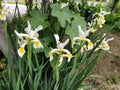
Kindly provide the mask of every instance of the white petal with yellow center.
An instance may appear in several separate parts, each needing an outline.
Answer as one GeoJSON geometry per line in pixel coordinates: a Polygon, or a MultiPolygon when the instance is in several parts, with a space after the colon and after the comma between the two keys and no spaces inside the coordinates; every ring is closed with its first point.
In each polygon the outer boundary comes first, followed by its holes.
{"type": "Polygon", "coordinates": [[[89,29],[91,30],[90,31],[93,33],[96,31],[93,27],[89,29]]]}
{"type": "Polygon", "coordinates": [[[33,46],[35,49],[38,48],[43,48],[43,46],[39,40],[38,40],[34,42],[33,46]]]}
{"type": "Polygon", "coordinates": [[[5,21],[6,19],[6,15],[5,14],[1,14],[0,16],[0,20],[5,21]]]}
{"type": "Polygon", "coordinates": [[[93,43],[90,41],[88,41],[88,50],[94,49],[93,48],[93,43]]]}
{"type": "Polygon", "coordinates": [[[21,47],[21,48],[18,49],[18,54],[20,57],[24,57],[23,56],[25,52],[25,49],[21,47]]]}
{"type": "Polygon", "coordinates": [[[110,48],[108,44],[106,44],[105,47],[104,51],[105,50],[109,50],[110,48]]]}

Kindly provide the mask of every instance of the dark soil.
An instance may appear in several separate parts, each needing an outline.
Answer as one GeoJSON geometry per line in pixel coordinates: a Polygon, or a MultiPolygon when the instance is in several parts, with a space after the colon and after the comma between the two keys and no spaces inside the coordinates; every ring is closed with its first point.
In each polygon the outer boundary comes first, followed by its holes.
{"type": "Polygon", "coordinates": [[[92,84],[97,86],[97,88],[93,87],[95,88],[91,90],[120,90],[120,32],[115,32],[117,33],[112,33],[108,35],[108,38],[112,38],[113,36],[114,40],[109,42],[110,48],[111,46],[110,52],[112,53],[105,53],[105,54],[101,56],[99,60],[95,66],[94,70],[93,70],[92,74],[89,79],[88,79],[91,84],[92,82],[92,84]]]}

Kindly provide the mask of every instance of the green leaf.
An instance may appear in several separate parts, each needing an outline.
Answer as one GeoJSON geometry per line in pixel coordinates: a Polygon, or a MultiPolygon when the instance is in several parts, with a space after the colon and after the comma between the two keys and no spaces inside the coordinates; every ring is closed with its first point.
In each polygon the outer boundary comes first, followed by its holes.
{"type": "Polygon", "coordinates": [[[49,53],[51,49],[50,48],[50,47],[42,45],[44,46],[42,50],[42,48],[38,49],[33,49],[33,53],[37,53],[44,52],[47,59],[49,57],[49,53]]]}
{"type": "Polygon", "coordinates": [[[71,22],[72,14],[68,7],[60,8],[62,7],[58,4],[52,4],[51,6],[52,10],[51,15],[58,18],[58,20],[63,28],[64,27],[65,27],[66,24],[66,20],[69,24],[71,22]]]}
{"type": "Polygon", "coordinates": [[[78,29],[78,25],[81,25],[82,30],[85,31],[86,31],[86,22],[83,16],[82,18],[79,14],[75,14],[74,16],[74,20],[72,22],[72,27],[73,27],[77,29],[78,29]]]}
{"type": "Polygon", "coordinates": [[[81,25],[82,30],[85,31],[86,31],[86,23],[83,17],[82,18],[79,14],[75,14],[74,16],[74,20],[72,21],[71,25],[68,25],[67,27],[66,34],[70,36],[71,40],[72,39],[77,36],[79,35],[78,26],[79,25],[81,25]]]}
{"type": "Polygon", "coordinates": [[[17,79],[16,86],[16,90],[20,88],[20,84],[21,80],[20,82],[21,77],[20,73],[17,79]]]}
{"type": "Polygon", "coordinates": [[[40,82],[42,74],[42,71],[44,66],[41,65],[41,67],[40,65],[38,70],[39,70],[35,75],[34,82],[33,87],[34,85],[34,90],[38,90],[38,89],[40,82]]]}
{"type": "Polygon", "coordinates": [[[43,49],[41,48],[37,49],[33,49],[33,53],[38,53],[43,52],[43,49]]]}
{"type": "Polygon", "coordinates": [[[73,27],[72,29],[70,25],[68,25],[65,33],[70,36],[71,39],[73,39],[76,35],[77,37],[78,31],[73,29],[73,27]]]}
{"type": "Polygon", "coordinates": [[[45,47],[44,50],[46,58],[48,58],[49,57],[49,53],[51,49],[49,47],[45,47]]]}
{"type": "Polygon", "coordinates": [[[44,29],[46,30],[42,30],[40,33],[40,34],[42,38],[43,43],[44,42],[46,46],[48,45],[55,40],[53,36],[53,35],[49,29],[44,29]]]}
{"type": "Polygon", "coordinates": [[[48,27],[50,25],[48,21],[45,19],[49,18],[47,16],[47,14],[43,13],[38,10],[32,10],[31,12],[30,10],[31,17],[27,19],[30,21],[32,27],[35,28],[39,26],[40,25],[44,26],[42,27],[44,28],[48,27]]]}

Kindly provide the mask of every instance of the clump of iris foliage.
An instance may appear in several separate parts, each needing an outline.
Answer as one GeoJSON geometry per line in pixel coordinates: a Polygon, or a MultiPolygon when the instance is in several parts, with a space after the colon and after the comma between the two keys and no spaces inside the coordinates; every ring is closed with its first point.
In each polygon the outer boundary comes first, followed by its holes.
{"type": "Polygon", "coordinates": [[[12,22],[7,24],[6,20],[5,11],[4,7],[1,8],[0,20],[4,27],[8,44],[8,55],[6,58],[7,64],[6,73],[2,76],[1,81],[1,85],[0,89],[3,90],[77,90],[81,88],[84,88],[85,84],[83,84],[84,80],[89,76],[92,69],[96,63],[99,57],[105,51],[109,52],[110,48],[108,42],[114,38],[106,39],[106,30],[101,28],[104,26],[105,20],[104,16],[109,13],[100,8],[98,12],[92,12],[92,10],[87,10],[89,6],[87,5],[87,1],[83,0],[53,0],[53,2],[48,2],[49,0],[45,2],[44,1],[40,3],[36,1],[36,3],[26,1],[26,5],[28,10],[25,16],[20,15],[17,2],[16,3],[16,11],[18,15],[12,22]],[[13,45],[14,49],[17,55],[11,58],[10,44],[9,37],[13,45]],[[87,7],[86,11],[84,6],[88,6],[87,7]]]}
{"type": "MultiPolygon", "coordinates": [[[[116,2],[116,6],[115,10],[112,10],[112,13],[108,15],[106,15],[106,24],[109,24],[107,25],[111,24],[112,27],[112,25],[116,25],[113,29],[113,31],[120,31],[120,25],[119,27],[120,21],[120,3],[119,0],[117,4],[116,2]]],[[[111,10],[112,4],[114,4],[113,1],[115,0],[111,0],[111,2],[109,2],[108,6],[107,4],[107,9],[110,10],[111,10]]]]}

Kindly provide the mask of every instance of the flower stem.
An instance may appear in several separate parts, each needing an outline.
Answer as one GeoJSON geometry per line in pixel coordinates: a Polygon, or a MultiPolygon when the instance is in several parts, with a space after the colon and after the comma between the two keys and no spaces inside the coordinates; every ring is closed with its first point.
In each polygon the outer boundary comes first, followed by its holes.
{"type": "Polygon", "coordinates": [[[31,58],[31,44],[29,39],[28,42],[28,55],[27,53],[28,62],[29,72],[32,77],[32,69],[31,65],[32,67],[31,58]]]}
{"type": "Polygon", "coordinates": [[[76,53],[74,60],[72,71],[73,74],[74,72],[76,67],[77,59],[77,55],[76,53]]]}
{"type": "Polygon", "coordinates": [[[33,85],[32,81],[33,83],[32,78],[33,71],[32,68],[32,61],[31,60],[32,56],[32,52],[31,43],[29,39],[28,41],[28,52],[27,56],[28,62],[29,74],[29,78],[30,86],[30,90],[33,90],[32,85],[33,85]]]}
{"type": "Polygon", "coordinates": [[[56,65],[55,67],[56,79],[57,84],[59,80],[59,72],[58,65],[56,65]]]}

